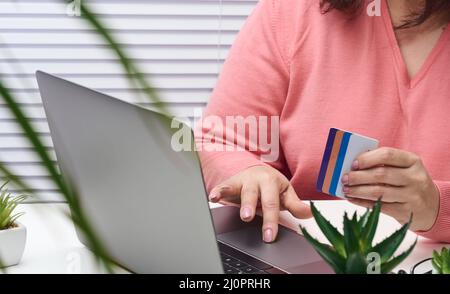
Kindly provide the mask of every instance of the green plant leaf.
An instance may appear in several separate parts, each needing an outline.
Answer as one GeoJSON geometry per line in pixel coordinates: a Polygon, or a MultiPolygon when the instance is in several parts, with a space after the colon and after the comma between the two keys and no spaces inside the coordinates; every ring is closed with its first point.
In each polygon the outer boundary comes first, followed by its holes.
{"type": "Polygon", "coordinates": [[[367,274],[367,263],[366,259],[362,254],[358,253],[353,253],[351,254],[350,254],[346,261],[346,269],[345,273],[348,274],[367,274]]]}
{"type": "Polygon", "coordinates": [[[370,248],[374,238],[376,231],[379,219],[379,217],[381,210],[381,200],[378,200],[369,214],[366,224],[363,229],[361,237],[361,242],[363,242],[365,248],[370,248]]]}
{"type": "Polygon", "coordinates": [[[367,223],[368,218],[370,214],[370,209],[367,209],[365,213],[362,215],[358,221],[358,226],[360,231],[362,231],[362,230],[367,223]]]}
{"type": "Polygon", "coordinates": [[[450,274],[450,252],[448,248],[442,247],[440,254],[438,251],[434,250],[432,256],[432,264],[434,269],[440,274],[450,274]]]}
{"type": "Polygon", "coordinates": [[[7,89],[0,80],[0,93],[9,109],[13,114],[16,120],[16,121],[24,132],[27,138],[33,146],[34,150],[39,156],[43,164],[49,173],[52,179],[59,189],[65,194],[69,194],[63,181],[48,153],[46,149],[35,131],[15,100],[7,89]]]}
{"type": "Polygon", "coordinates": [[[355,229],[356,229],[355,225],[357,225],[356,222],[349,219],[347,213],[345,213],[344,218],[344,243],[345,249],[347,253],[347,256],[349,256],[356,253],[360,253],[361,251],[360,242],[358,238],[358,235],[355,229]]]}
{"type": "Polygon", "coordinates": [[[341,274],[345,273],[345,259],[336,252],[333,248],[326,244],[321,243],[310,235],[307,230],[300,226],[300,228],[305,238],[315,249],[318,253],[333,269],[337,274],[341,274]]]}
{"type": "Polygon", "coordinates": [[[20,212],[20,213],[15,214],[11,216],[11,218],[9,226],[12,226],[16,221],[16,220],[25,214],[24,212],[20,212]]]}
{"type": "Polygon", "coordinates": [[[8,191],[6,186],[8,182],[6,182],[0,186],[0,230],[3,230],[11,228],[19,217],[23,215],[23,213],[14,213],[14,212],[18,205],[24,201],[27,197],[25,195],[13,196],[8,191]]]}
{"type": "Polygon", "coordinates": [[[450,252],[447,247],[446,249],[445,246],[442,250],[441,257],[442,255],[442,273],[445,274],[450,274],[450,252]]]}
{"type": "Polygon", "coordinates": [[[441,251],[441,255],[443,260],[446,260],[449,256],[449,250],[445,247],[443,247],[441,251]]]}
{"type": "Polygon", "coordinates": [[[350,221],[351,227],[356,237],[359,241],[359,245],[362,250],[361,244],[362,245],[361,239],[360,239],[362,232],[360,228],[359,227],[358,220],[358,216],[356,211],[355,211],[350,221]]]}
{"type": "Polygon", "coordinates": [[[9,182],[13,182],[16,186],[22,189],[25,193],[29,193],[33,192],[33,189],[29,186],[19,177],[13,174],[13,172],[1,162],[0,163],[0,173],[5,177],[8,179],[5,183],[4,185],[9,182]]]}
{"type": "Polygon", "coordinates": [[[432,265],[434,269],[435,269],[438,274],[443,274],[441,266],[438,265],[434,259],[432,259],[432,265]]]}
{"type": "Polygon", "coordinates": [[[353,216],[352,214],[351,222],[353,223],[357,223],[358,216],[357,215],[357,211],[354,211],[353,216]]]}
{"type": "Polygon", "coordinates": [[[381,263],[383,263],[389,260],[398,248],[405,237],[407,233],[411,223],[411,217],[409,222],[405,224],[399,229],[391,235],[373,247],[372,247],[371,251],[376,252],[380,255],[381,263]]]}
{"type": "MultiPolygon", "coordinates": [[[[0,191],[4,191],[4,189],[8,183],[8,181],[4,182],[0,187],[0,191]]],[[[2,193],[3,195],[3,192],[2,193]]]]}
{"type": "Polygon", "coordinates": [[[325,236],[332,245],[338,254],[345,258],[347,253],[345,251],[343,235],[326,219],[322,215],[313,202],[311,202],[311,210],[315,220],[317,224],[325,236]]]}
{"type": "Polygon", "coordinates": [[[442,262],[443,264],[448,263],[450,262],[450,252],[447,248],[443,247],[445,248],[442,248],[441,253],[442,262]]]}
{"type": "Polygon", "coordinates": [[[447,262],[443,264],[441,272],[443,274],[450,274],[450,263],[447,262]]]}
{"type": "Polygon", "coordinates": [[[440,254],[435,250],[433,250],[432,258],[433,262],[436,266],[436,269],[440,271],[442,267],[442,259],[440,254]]]}
{"type": "Polygon", "coordinates": [[[403,261],[412,251],[417,243],[417,238],[414,243],[404,252],[396,257],[393,258],[389,261],[381,264],[381,269],[380,269],[383,274],[389,273],[403,261]]]}

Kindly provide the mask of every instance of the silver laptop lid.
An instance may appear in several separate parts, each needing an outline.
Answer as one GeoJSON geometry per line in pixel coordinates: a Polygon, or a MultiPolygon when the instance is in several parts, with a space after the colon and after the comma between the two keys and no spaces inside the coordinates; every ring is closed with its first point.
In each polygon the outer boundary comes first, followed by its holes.
{"type": "Polygon", "coordinates": [[[37,72],[37,78],[59,165],[63,175],[76,188],[83,209],[112,256],[118,263],[137,273],[219,273],[223,272],[199,164],[195,152],[175,152],[171,147],[172,130],[168,128],[168,118],[149,110],[116,99],[42,72],[37,72]]]}

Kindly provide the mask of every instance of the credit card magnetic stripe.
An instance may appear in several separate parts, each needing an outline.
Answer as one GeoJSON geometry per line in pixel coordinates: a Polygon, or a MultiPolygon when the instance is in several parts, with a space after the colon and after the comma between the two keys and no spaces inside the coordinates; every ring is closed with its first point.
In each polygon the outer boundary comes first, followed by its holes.
{"type": "Polygon", "coordinates": [[[350,133],[332,128],[330,131],[324,153],[322,164],[321,166],[317,183],[317,190],[332,195],[336,195],[336,190],[340,181],[341,172],[348,146],[350,138],[352,134],[350,133]]]}
{"type": "Polygon", "coordinates": [[[322,191],[323,184],[329,161],[331,154],[334,141],[337,129],[332,128],[330,130],[325,149],[322,162],[321,165],[317,183],[316,187],[318,191],[322,191]]]}
{"type": "Polygon", "coordinates": [[[322,192],[327,193],[329,193],[329,189],[332,181],[333,173],[339,153],[340,147],[342,140],[343,136],[343,132],[337,129],[331,152],[329,161],[325,175],[324,182],[322,188],[322,192]]]}
{"type": "Polygon", "coordinates": [[[336,166],[335,166],[331,183],[329,191],[330,194],[336,196],[336,189],[340,180],[341,173],[344,160],[345,157],[347,152],[348,145],[350,138],[353,134],[346,132],[344,133],[343,134],[343,138],[341,142],[339,154],[336,162],[336,166]]]}

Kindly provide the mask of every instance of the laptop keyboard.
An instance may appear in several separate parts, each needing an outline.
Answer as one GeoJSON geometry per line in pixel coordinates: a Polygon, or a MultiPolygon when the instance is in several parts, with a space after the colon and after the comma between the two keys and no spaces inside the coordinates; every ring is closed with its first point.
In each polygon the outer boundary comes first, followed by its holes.
{"type": "Polygon", "coordinates": [[[284,274],[284,272],[248,255],[229,246],[220,242],[219,243],[219,248],[221,255],[223,265],[225,274],[284,274]]]}

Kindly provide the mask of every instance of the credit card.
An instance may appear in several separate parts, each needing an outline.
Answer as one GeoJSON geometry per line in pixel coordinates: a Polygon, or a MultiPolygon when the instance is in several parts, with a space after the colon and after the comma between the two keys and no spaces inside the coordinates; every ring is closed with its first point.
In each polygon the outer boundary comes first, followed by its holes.
{"type": "Polygon", "coordinates": [[[345,198],[343,191],[343,186],[341,180],[343,175],[351,171],[351,167],[354,160],[361,154],[378,148],[379,142],[378,140],[354,133],[349,132],[334,128],[331,128],[328,137],[324,153],[316,186],[317,191],[341,198],[345,198]]]}

